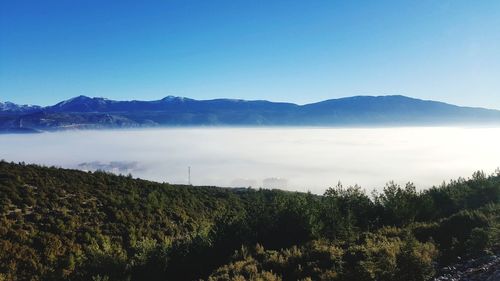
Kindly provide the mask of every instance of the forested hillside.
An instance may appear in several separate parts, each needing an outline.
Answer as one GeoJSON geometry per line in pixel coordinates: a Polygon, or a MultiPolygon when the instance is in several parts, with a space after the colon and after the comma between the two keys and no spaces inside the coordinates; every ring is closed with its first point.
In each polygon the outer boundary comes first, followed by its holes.
{"type": "Polygon", "coordinates": [[[100,172],[90,173],[79,171],[1,162],[0,167],[0,280],[375,280],[431,280],[439,269],[462,260],[500,252],[500,172],[489,176],[479,172],[470,179],[461,179],[419,193],[412,184],[399,186],[390,182],[380,193],[368,194],[358,187],[331,187],[322,196],[273,190],[233,189],[168,185],[100,172]]]}

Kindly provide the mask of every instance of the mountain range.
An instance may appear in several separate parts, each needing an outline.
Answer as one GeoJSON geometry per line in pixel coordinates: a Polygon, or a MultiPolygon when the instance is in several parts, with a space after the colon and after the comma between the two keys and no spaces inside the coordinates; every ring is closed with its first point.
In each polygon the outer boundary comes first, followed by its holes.
{"type": "Polygon", "coordinates": [[[264,100],[217,99],[207,100],[198,100],[182,97],[168,96],[160,100],[150,101],[118,101],[97,97],[79,96],[47,107],[14,104],[9,102],[0,103],[0,132],[34,132],[73,129],[94,129],[173,126],[399,126],[467,124],[500,124],[500,111],[489,109],[457,106],[441,102],[423,100],[397,95],[392,96],[359,96],[327,100],[315,103],[300,105],[282,102],[272,102],[264,100]]]}

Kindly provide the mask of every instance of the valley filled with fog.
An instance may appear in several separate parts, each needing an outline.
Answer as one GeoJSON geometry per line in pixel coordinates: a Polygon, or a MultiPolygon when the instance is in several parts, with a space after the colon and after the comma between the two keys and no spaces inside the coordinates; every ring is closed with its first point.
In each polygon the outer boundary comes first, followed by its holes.
{"type": "Polygon", "coordinates": [[[469,177],[476,169],[491,173],[500,165],[500,128],[452,128],[444,127],[422,128],[399,128],[342,129],[338,128],[179,128],[138,130],[70,131],[53,133],[0,135],[0,158],[8,161],[32,163],[85,170],[104,170],[156,181],[184,184],[188,183],[188,167],[191,167],[191,182],[195,185],[211,185],[236,187],[273,188],[321,193],[328,187],[336,185],[339,181],[346,185],[357,184],[368,190],[381,188],[391,179],[400,184],[413,181],[420,190],[459,177],[469,177]]]}

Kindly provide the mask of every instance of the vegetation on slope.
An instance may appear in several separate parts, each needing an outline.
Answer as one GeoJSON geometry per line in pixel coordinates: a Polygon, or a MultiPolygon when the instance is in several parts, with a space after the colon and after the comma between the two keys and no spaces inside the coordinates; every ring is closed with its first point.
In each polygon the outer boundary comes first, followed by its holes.
{"type": "Polygon", "coordinates": [[[402,187],[390,182],[381,193],[368,195],[359,187],[344,188],[340,185],[327,190],[323,196],[274,190],[230,189],[207,187],[177,186],[157,183],[99,172],[92,173],[31,165],[1,162],[0,167],[0,280],[301,280],[429,280],[434,276],[436,268],[456,262],[459,257],[466,258],[500,250],[500,172],[490,176],[478,172],[469,180],[462,179],[418,193],[412,183],[402,187]]]}

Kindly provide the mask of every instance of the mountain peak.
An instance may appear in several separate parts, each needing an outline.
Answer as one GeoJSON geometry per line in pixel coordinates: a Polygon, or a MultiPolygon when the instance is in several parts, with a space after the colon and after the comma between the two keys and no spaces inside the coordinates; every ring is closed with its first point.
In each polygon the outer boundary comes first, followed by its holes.
{"type": "Polygon", "coordinates": [[[160,100],[163,101],[168,101],[166,102],[176,101],[183,102],[189,100],[193,100],[185,97],[184,97],[169,95],[167,96],[160,100]]]}
{"type": "Polygon", "coordinates": [[[92,98],[85,95],[80,95],[76,97],[74,98],[76,99],[92,99],[92,98]]]}
{"type": "Polygon", "coordinates": [[[110,101],[104,98],[98,98],[96,97],[92,98],[84,95],[80,95],[75,97],[61,102],[49,108],[52,110],[58,111],[79,112],[91,112],[96,110],[100,107],[104,107],[103,106],[110,101]]]}
{"type": "Polygon", "coordinates": [[[0,112],[30,112],[38,110],[42,107],[38,106],[30,105],[20,105],[7,101],[5,102],[0,102],[0,112]]]}
{"type": "Polygon", "coordinates": [[[66,101],[77,101],[92,100],[93,98],[83,95],[79,95],[79,96],[74,97],[66,101]]]}
{"type": "Polygon", "coordinates": [[[77,102],[85,101],[93,99],[89,97],[84,95],[80,95],[60,102],[59,103],[55,105],[57,106],[61,106],[72,103],[77,102]]]}

